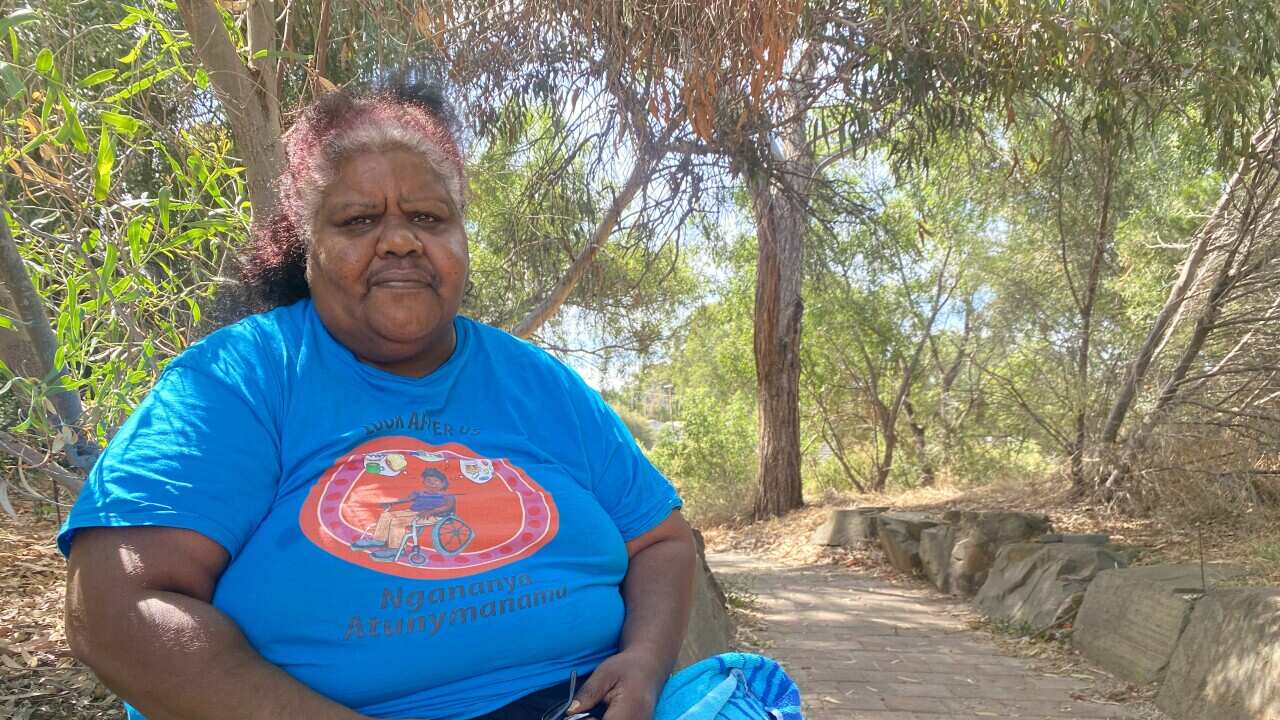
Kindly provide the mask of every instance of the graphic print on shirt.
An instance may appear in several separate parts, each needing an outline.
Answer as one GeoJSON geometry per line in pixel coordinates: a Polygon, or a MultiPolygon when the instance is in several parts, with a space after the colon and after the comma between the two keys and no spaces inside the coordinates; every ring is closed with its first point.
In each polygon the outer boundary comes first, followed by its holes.
{"type": "Polygon", "coordinates": [[[438,579],[457,578],[491,570],[533,554],[557,535],[559,514],[549,493],[509,460],[484,458],[461,444],[430,445],[412,437],[390,436],[364,442],[335,462],[312,487],[299,515],[300,528],[311,542],[340,559],[384,573],[412,579],[438,579]]]}

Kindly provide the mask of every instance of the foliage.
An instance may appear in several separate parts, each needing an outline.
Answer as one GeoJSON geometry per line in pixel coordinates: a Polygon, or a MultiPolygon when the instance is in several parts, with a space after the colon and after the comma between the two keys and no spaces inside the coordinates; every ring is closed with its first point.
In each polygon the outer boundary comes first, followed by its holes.
{"type": "Polygon", "coordinates": [[[676,485],[687,505],[688,512],[695,522],[714,523],[741,517],[750,510],[750,502],[755,482],[755,431],[751,395],[737,394],[726,399],[716,397],[706,389],[695,386],[681,396],[681,421],[663,428],[651,453],[651,459],[676,485]]]}
{"type": "Polygon", "coordinates": [[[634,438],[641,447],[647,449],[652,448],[655,442],[655,433],[648,419],[638,413],[624,408],[617,410],[619,416],[623,421],[634,438]]]}
{"type": "MultiPolygon", "coordinates": [[[[80,4],[50,2],[37,11],[17,11],[8,17],[9,52],[0,68],[7,92],[0,114],[4,130],[0,161],[10,172],[3,181],[10,205],[5,220],[25,257],[33,284],[49,310],[59,347],[54,365],[65,369],[60,385],[83,396],[87,412],[81,422],[99,440],[107,437],[150,386],[166,359],[187,345],[229,251],[246,231],[241,170],[233,164],[227,134],[210,119],[206,77],[182,58],[189,44],[170,14],[143,9],[91,5],[86,16],[80,4]],[[179,103],[171,99],[183,95],[198,101],[179,103]],[[67,27],[83,29],[68,35],[67,27]]],[[[41,397],[48,389],[36,378],[19,379],[9,387],[33,410],[13,430],[42,431],[41,397]]]]}

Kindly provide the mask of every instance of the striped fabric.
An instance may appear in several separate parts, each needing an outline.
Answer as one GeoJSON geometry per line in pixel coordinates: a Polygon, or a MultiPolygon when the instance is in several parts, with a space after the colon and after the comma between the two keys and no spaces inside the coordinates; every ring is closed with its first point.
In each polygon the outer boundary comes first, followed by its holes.
{"type": "Polygon", "coordinates": [[[659,698],[653,720],[802,720],[799,689],[778,663],[768,657],[744,653],[726,653],[703,660],[680,671],[670,678],[659,698]]]}

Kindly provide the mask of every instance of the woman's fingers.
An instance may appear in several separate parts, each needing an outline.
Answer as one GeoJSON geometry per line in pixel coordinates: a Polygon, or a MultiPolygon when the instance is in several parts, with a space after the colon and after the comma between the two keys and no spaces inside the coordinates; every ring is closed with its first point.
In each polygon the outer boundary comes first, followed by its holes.
{"type": "Polygon", "coordinates": [[[570,715],[591,709],[604,700],[606,696],[617,682],[617,675],[608,666],[608,661],[597,668],[578,691],[568,709],[566,714],[570,715]]]}

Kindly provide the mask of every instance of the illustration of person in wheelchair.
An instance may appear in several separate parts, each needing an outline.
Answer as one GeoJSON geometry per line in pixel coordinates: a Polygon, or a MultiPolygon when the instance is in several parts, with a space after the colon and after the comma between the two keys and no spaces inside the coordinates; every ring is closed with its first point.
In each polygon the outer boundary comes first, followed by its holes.
{"type": "Polygon", "coordinates": [[[413,490],[408,497],[382,504],[383,510],[376,523],[365,530],[361,537],[351,544],[352,550],[367,551],[371,559],[383,562],[406,562],[415,566],[425,566],[428,561],[428,553],[433,550],[442,556],[450,557],[462,552],[474,537],[474,530],[456,515],[456,495],[446,492],[449,484],[447,477],[438,469],[428,468],[421,473],[424,490],[413,490]],[[406,504],[407,509],[395,509],[406,504]]]}

